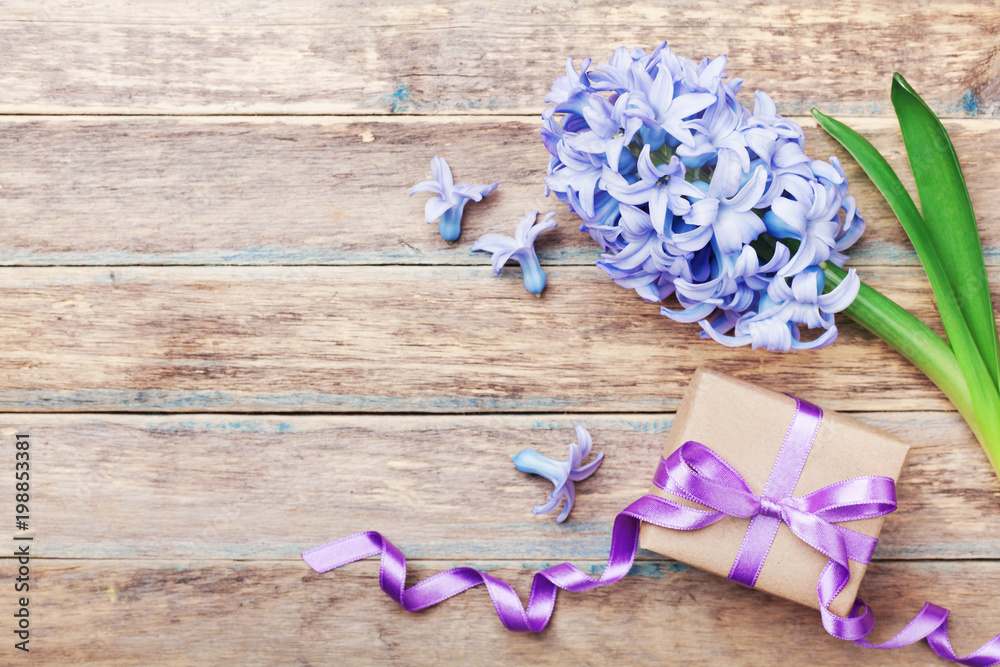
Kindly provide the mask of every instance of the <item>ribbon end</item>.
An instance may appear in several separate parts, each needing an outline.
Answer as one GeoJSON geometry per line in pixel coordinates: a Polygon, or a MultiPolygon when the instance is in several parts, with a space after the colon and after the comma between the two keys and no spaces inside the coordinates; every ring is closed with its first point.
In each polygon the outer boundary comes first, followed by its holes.
{"type": "Polygon", "coordinates": [[[381,555],[383,548],[383,537],[375,531],[366,531],[342,538],[301,553],[301,557],[316,573],[324,573],[355,561],[374,556],[381,555]]]}

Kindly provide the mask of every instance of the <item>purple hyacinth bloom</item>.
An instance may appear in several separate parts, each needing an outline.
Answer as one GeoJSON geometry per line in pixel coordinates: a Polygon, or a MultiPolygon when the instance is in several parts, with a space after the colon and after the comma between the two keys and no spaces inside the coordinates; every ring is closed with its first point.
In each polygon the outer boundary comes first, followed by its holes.
{"type": "Polygon", "coordinates": [[[637,88],[625,113],[642,120],[651,132],[649,141],[655,151],[666,139],[666,135],[683,144],[694,145],[694,138],[684,121],[707,108],[718,99],[714,93],[698,92],[675,94],[675,83],[671,72],[666,67],[661,67],[656,75],[652,76],[643,68],[633,65],[632,71],[637,88]]]}
{"type": "Polygon", "coordinates": [[[592,95],[588,98],[588,105],[581,108],[581,114],[587,125],[566,139],[566,143],[577,151],[594,154],[605,154],[608,164],[615,170],[630,167],[633,160],[627,153],[623,156],[623,148],[629,144],[643,124],[641,120],[634,118],[626,118],[623,114],[628,102],[628,94],[619,97],[613,106],[604,96],[592,95]]]}
{"type": "Polygon", "coordinates": [[[666,46],[666,42],[662,42],[650,55],[640,48],[629,50],[623,46],[616,50],[607,63],[598,64],[590,75],[592,89],[596,91],[610,91],[625,92],[629,90],[631,78],[630,73],[635,62],[639,67],[648,71],[658,59],[661,51],[666,46]]]}
{"type": "Polygon", "coordinates": [[[735,336],[726,336],[717,331],[710,322],[703,321],[699,323],[710,337],[726,346],[735,347],[750,344],[752,349],[763,348],[782,351],[823,348],[831,344],[838,338],[833,315],[847,308],[858,294],[860,282],[854,269],[850,269],[842,282],[828,293],[824,294],[825,278],[823,271],[818,266],[810,267],[794,277],[790,286],[782,279],[775,279],[759,302],[759,312],[747,312],[733,325],[735,336]],[[799,324],[811,329],[824,328],[825,332],[809,342],[800,341],[799,324]]]}
{"type": "Polygon", "coordinates": [[[819,182],[829,186],[835,186],[841,191],[841,209],[843,213],[843,220],[831,253],[830,261],[841,268],[848,258],[843,252],[851,247],[860,237],[866,227],[866,222],[857,210],[855,198],[847,193],[848,187],[847,179],[838,158],[833,156],[828,163],[817,160],[812,161],[812,169],[819,182]]]}
{"type": "Polygon", "coordinates": [[[595,202],[606,159],[603,150],[600,155],[578,151],[567,144],[564,140],[559,142],[558,153],[560,163],[545,179],[546,187],[555,192],[575,201],[574,209],[581,215],[593,217],[595,213],[595,202]]]}
{"type": "Polygon", "coordinates": [[[425,217],[428,224],[432,223],[435,219],[439,219],[439,231],[443,239],[450,244],[459,238],[461,230],[461,221],[464,207],[468,200],[478,202],[498,188],[498,182],[487,185],[454,184],[451,169],[443,157],[433,157],[431,161],[432,179],[419,182],[410,189],[409,196],[421,191],[429,191],[436,195],[428,199],[425,208],[425,217]]]}
{"type": "Polygon", "coordinates": [[[757,90],[752,111],[736,99],[742,82],[725,75],[726,57],[696,61],[677,56],[662,42],[652,53],[620,47],[605,64],[584,62],[579,72],[570,67],[545,100],[555,104],[543,113],[542,141],[549,154],[545,194],[552,193],[582,219],[580,230],[589,234],[605,252],[596,264],[620,286],[635,290],[643,299],[655,302],[674,297],[680,307],[663,307],[661,313],[675,320],[700,324],[703,338],[711,337],[728,345],[749,345],[784,351],[825,346],[836,338],[833,314],[847,307],[856,294],[854,274],[839,287],[823,295],[822,263],[844,266],[847,250],[863,232],[865,224],[847,190],[847,179],[836,158],[821,162],[804,153],[804,134],[798,124],[781,116],[771,98],[757,90]],[[826,329],[807,343],[799,338],[799,327],[826,329]]]}
{"type": "Polygon", "coordinates": [[[779,239],[794,239],[800,242],[799,248],[791,260],[778,274],[781,278],[795,275],[809,267],[828,260],[836,243],[836,237],[841,228],[840,212],[842,205],[842,197],[839,188],[826,186],[818,182],[793,181],[797,185],[787,188],[793,198],[781,196],[772,201],[771,210],[764,215],[764,223],[772,236],[779,239]]]}
{"type": "Polygon", "coordinates": [[[671,156],[669,162],[657,166],[652,162],[649,145],[645,145],[642,150],[637,162],[637,173],[640,179],[630,184],[623,176],[606,168],[602,175],[605,189],[619,202],[636,206],[647,204],[652,222],[658,234],[665,235],[668,223],[672,221],[674,215],[683,216],[691,211],[691,202],[683,197],[700,197],[703,193],[699,189],[685,180],[685,166],[676,156],[671,156]]]}
{"type": "Polygon", "coordinates": [[[580,106],[586,99],[586,95],[590,87],[590,82],[587,73],[591,63],[591,58],[584,59],[581,64],[581,73],[577,75],[571,56],[566,62],[566,75],[557,79],[553,84],[550,93],[545,96],[544,102],[557,104],[553,109],[546,110],[546,114],[561,113],[575,110],[578,114],[580,106]]]}
{"type": "Polygon", "coordinates": [[[817,266],[811,266],[794,276],[789,284],[787,279],[777,278],[770,283],[767,289],[767,296],[775,303],[780,305],[790,321],[804,325],[810,328],[828,327],[833,325],[833,315],[847,308],[855,298],[860,288],[860,281],[854,269],[850,269],[842,282],[829,292],[824,293],[826,279],[823,270],[817,266]]]}
{"type": "Polygon", "coordinates": [[[556,521],[561,523],[570,515],[575,499],[575,482],[581,481],[594,473],[603,461],[604,451],[598,453],[594,460],[585,465],[581,465],[583,459],[589,455],[593,445],[591,435],[582,425],[575,426],[578,442],[569,444],[569,457],[565,460],[556,460],[541,454],[533,449],[525,449],[512,456],[515,467],[520,471],[541,476],[552,482],[555,488],[548,497],[546,503],[532,508],[532,514],[551,513],[565,498],[565,504],[556,521]]]}
{"type": "Polygon", "coordinates": [[[661,227],[658,231],[649,214],[630,204],[620,204],[621,223],[617,228],[620,233],[619,240],[625,244],[617,253],[604,255],[597,265],[609,274],[615,282],[621,286],[633,289],[645,300],[659,302],[674,291],[674,280],[678,277],[694,278],[689,264],[694,254],[683,252],[664,236],[661,227]]]}
{"type": "Polygon", "coordinates": [[[494,253],[491,260],[495,275],[499,275],[506,262],[512,259],[518,262],[522,268],[525,290],[540,296],[546,284],[546,276],[541,267],[533,245],[540,233],[557,227],[557,223],[552,220],[556,213],[548,213],[535,225],[539,211],[532,211],[525,215],[516,227],[514,239],[494,232],[481,235],[473,244],[470,250],[494,253]]]}
{"type": "Polygon", "coordinates": [[[723,255],[738,254],[744,245],[754,240],[766,230],[764,221],[751,209],[756,207],[766,188],[767,172],[763,166],[758,166],[748,180],[744,180],[737,153],[730,148],[721,148],[718,154],[717,164],[703,199],[693,203],[690,212],[684,216],[685,222],[702,229],[704,233],[692,240],[692,246],[684,249],[697,250],[704,246],[710,239],[714,239],[723,255]]]}
{"type": "Polygon", "coordinates": [[[742,172],[750,172],[750,159],[745,136],[742,132],[736,131],[745,128],[748,112],[735,101],[727,96],[720,96],[717,102],[707,109],[699,120],[690,121],[689,126],[697,130],[693,135],[693,145],[679,145],[676,152],[688,168],[695,169],[715,161],[720,148],[728,148],[736,152],[739,158],[742,172]]]}
{"type": "Polygon", "coordinates": [[[591,216],[578,212],[582,209],[570,190],[570,195],[566,197],[571,208],[577,212],[581,219],[580,231],[588,233],[601,247],[603,251],[608,251],[620,249],[619,237],[621,232],[618,222],[621,215],[620,202],[605,192],[600,192],[595,196],[594,205],[595,214],[591,216]]]}

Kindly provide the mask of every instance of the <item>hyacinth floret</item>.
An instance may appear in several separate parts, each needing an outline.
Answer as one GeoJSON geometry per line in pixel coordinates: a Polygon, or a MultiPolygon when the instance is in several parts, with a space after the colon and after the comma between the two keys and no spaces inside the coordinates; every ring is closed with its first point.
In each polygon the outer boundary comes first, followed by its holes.
{"type": "Polygon", "coordinates": [[[581,463],[591,452],[593,445],[592,437],[583,425],[575,425],[577,442],[570,444],[567,460],[558,460],[544,455],[533,449],[525,449],[512,456],[515,467],[520,471],[541,476],[550,481],[554,486],[545,503],[532,508],[532,513],[537,515],[551,512],[564,502],[563,508],[556,520],[560,523],[565,521],[574,506],[575,498],[575,484],[589,477],[600,467],[605,453],[600,451],[590,463],[586,464],[581,463]]]}
{"type": "Polygon", "coordinates": [[[434,195],[427,200],[425,207],[425,218],[428,225],[435,220],[439,220],[439,233],[449,245],[459,238],[461,231],[461,222],[465,206],[468,201],[480,202],[483,198],[496,190],[499,183],[472,185],[454,182],[450,167],[444,158],[435,156],[431,159],[432,179],[419,182],[410,189],[408,195],[412,196],[418,192],[430,192],[434,195]]]}
{"type": "Polygon", "coordinates": [[[536,223],[538,211],[531,211],[524,216],[518,224],[513,238],[495,233],[488,233],[481,236],[471,246],[471,251],[482,251],[492,253],[491,263],[495,274],[499,276],[504,265],[510,260],[518,262],[522,269],[524,286],[527,291],[540,296],[546,285],[546,275],[541,266],[533,245],[541,233],[557,227],[557,223],[553,219],[556,213],[549,213],[536,223]]]}
{"type": "Polygon", "coordinates": [[[798,124],[779,115],[771,98],[757,90],[752,110],[741,106],[737,97],[742,81],[727,79],[725,55],[697,62],[675,55],[664,42],[650,52],[620,47],[607,62],[595,64],[588,57],[577,70],[571,58],[544,101],[553,104],[543,112],[542,141],[550,155],[545,194],[554,194],[582,219],[580,230],[589,234],[605,253],[597,263],[617,285],[634,290],[646,301],[659,302],[673,295],[680,307],[661,307],[661,314],[680,322],[699,323],[703,335],[727,345],[786,351],[824,347],[837,339],[834,315],[851,305],[861,284],[852,268],[841,284],[824,295],[823,261],[844,266],[847,250],[864,231],[865,223],[847,189],[847,179],[837,158],[817,161],[804,154],[804,134],[798,124]],[[822,330],[800,339],[801,328],[822,330]]]}

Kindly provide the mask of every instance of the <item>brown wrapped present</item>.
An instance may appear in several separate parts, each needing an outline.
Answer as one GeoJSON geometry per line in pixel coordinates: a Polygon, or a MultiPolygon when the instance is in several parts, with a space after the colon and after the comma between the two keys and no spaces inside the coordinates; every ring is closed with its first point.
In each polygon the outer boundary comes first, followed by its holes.
{"type": "MultiPolygon", "coordinates": [[[[765,486],[796,410],[796,399],[713,371],[699,370],[695,375],[676,416],[663,454],[665,458],[687,441],[696,441],[712,449],[744,477],[754,493],[759,495],[765,486]]],[[[797,497],[850,478],[878,475],[897,480],[909,448],[897,439],[836,412],[825,411],[792,496],[797,497]]],[[[724,577],[728,576],[751,520],[728,516],[700,530],[674,530],[643,523],[640,533],[641,547],[724,577]]],[[[799,539],[782,522],[755,584],[755,588],[818,609],[816,589],[818,579],[829,558],[799,539]]],[[[839,616],[849,615],[867,565],[850,561],[850,580],[828,609],[839,616]]],[[[877,538],[884,516],[843,523],[846,528],[877,538]]],[[[650,492],[690,507],[705,508],[654,486],[650,492]]]]}

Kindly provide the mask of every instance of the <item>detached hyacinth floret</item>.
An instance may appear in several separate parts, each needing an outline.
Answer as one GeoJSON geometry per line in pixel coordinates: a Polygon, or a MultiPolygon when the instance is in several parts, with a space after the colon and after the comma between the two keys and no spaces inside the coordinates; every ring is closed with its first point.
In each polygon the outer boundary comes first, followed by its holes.
{"type": "Polygon", "coordinates": [[[607,62],[593,66],[587,58],[578,73],[568,58],[566,75],[558,78],[544,101],[554,104],[543,113],[542,140],[551,155],[545,187],[583,219],[581,226],[606,252],[598,264],[618,285],[635,290],[645,300],[656,303],[674,294],[681,308],[661,308],[661,314],[680,322],[699,322],[705,336],[729,346],[747,345],[781,351],[825,347],[838,337],[833,315],[851,305],[861,284],[852,268],[841,284],[824,295],[823,261],[842,266],[848,258],[844,253],[864,231],[865,223],[847,190],[847,179],[836,157],[827,162],[809,158],[803,151],[804,136],[799,125],[778,115],[772,99],[758,90],[752,112],[736,101],[741,80],[726,81],[726,56],[696,62],[674,55],[664,42],[650,53],[620,47],[607,62]],[[800,339],[800,326],[825,330],[807,342],[800,339]]]}
{"type": "Polygon", "coordinates": [[[556,522],[564,522],[571,511],[575,501],[575,482],[582,481],[591,475],[600,467],[604,455],[603,451],[598,453],[594,460],[585,465],[581,465],[583,459],[589,455],[593,445],[591,435],[582,425],[575,426],[578,442],[569,444],[569,457],[562,461],[545,456],[533,449],[525,449],[512,456],[514,465],[519,471],[539,475],[549,480],[555,487],[544,504],[532,508],[532,513],[537,515],[553,511],[565,499],[565,504],[556,522]]]}
{"type": "Polygon", "coordinates": [[[540,296],[546,285],[546,275],[541,266],[534,248],[534,244],[538,236],[543,232],[557,227],[557,223],[552,220],[556,213],[549,213],[536,223],[538,211],[532,211],[525,215],[517,226],[513,238],[495,233],[488,233],[479,237],[471,247],[471,251],[482,251],[492,253],[491,263],[495,274],[499,275],[504,265],[511,260],[517,261],[522,268],[524,286],[527,291],[540,296]]]}
{"type": "Polygon", "coordinates": [[[434,194],[425,204],[425,219],[428,224],[439,219],[439,231],[443,239],[450,244],[459,238],[461,230],[461,221],[465,204],[470,200],[478,202],[497,189],[499,182],[486,185],[455,184],[450,167],[443,157],[433,157],[431,161],[432,179],[419,182],[408,191],[410,196],[421,191],[428,191],[434,194]]]}

